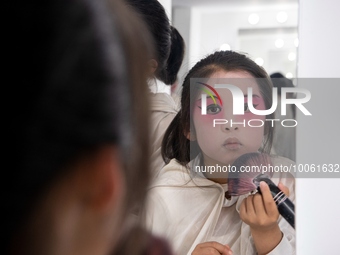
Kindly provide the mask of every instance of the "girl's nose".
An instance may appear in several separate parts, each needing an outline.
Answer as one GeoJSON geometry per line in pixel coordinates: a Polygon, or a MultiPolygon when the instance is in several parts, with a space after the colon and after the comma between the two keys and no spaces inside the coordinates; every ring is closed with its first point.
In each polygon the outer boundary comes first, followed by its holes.
{"type": "Polygon", "coordinates": [[[229,132],[236,131],[240,130],[240,128],[245,126],[246,124],[244,119],[241,119],[234,116],[231,116],[231,118],[227,119],[224,125],[220,125],[223,127],[221,127],[223,132],[229,132]]]}
{"type": "Polygon", "coordinates": [[[245,125],[244,120],[238,116],[235,116],[230,108],[226,108],[228,109],[224,111],[224,116],[227,121],[226,124],[222,125],[223,126],[222,128],[224,132],[236,131],[240,129],[240,127],[245,125]]]}
{"type": "Polygon", "coordinates": [[[227,131],[235,130],[235,131],[239,129],[237,126],[226,126],[225,129],[227,131]]]}

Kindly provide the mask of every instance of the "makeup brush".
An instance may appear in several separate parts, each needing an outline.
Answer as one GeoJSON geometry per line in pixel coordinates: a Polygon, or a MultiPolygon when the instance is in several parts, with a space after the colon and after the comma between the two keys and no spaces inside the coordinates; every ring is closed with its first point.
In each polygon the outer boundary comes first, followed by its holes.
{"type": "MultiPolygon", "coordinates": [[[[228,173],[228,191],[231,196],[237,196],[246,194],[253,191],[256,191],[258,187],[256,185],[252,180],[259,174],[263,173],[261,167],[265,168],[272,165],[269,155],[262,153],[248,153],[241,156],[236,159],[231,167],[232,171],[228,173]]],[[[268,177],[272,177],[272,172],[268,172],[268,177]]]]}
{"type": "Polygon", "coordinates": [[[286,219],[289,224],[295,229],[295,220],[294,205],[290,199],[271,181],[272,173],[268,170],[272,164],[269,155],[262,153],[248,153],[241,156],[235,160],[232,167],[233,171],[228,174],[228,191],[231,196],[236,196],[246,194],[250,192],[258,191],[261,195],[261,191],[259,186],[261,181],[265,181],[268,185],[275,202],[282,217],[286,219]],[[265,174],[263,173],[265,169],[267,170],[265,174]]]}

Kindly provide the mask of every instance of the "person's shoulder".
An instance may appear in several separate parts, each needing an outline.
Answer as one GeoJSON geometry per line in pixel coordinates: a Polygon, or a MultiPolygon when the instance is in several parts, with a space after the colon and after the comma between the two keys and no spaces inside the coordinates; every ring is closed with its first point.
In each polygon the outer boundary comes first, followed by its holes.
{"type": "Polygon", "coordinates": [[[179,170],[188,169],[188,167],[181,164],[177,159],[174,158],[170,160],[169,163],[164,166],[163,169],[168,170],[179,170]]]}
{"type": "Polygon", "coordinates": [[[184,185],[191,181],[190,172],[190,171],[188,167],[181,164],[175,159],[173,159],[161,169],[157,177],[151,185],[150,188],[152,188],[164,186],[175,186],[184,185]]]}
{"type": "Polygon", "coordinates": [[[178,110],[178,107],[176,103],[173,98],[169,94],[165,93],[150,93],[150,105],[151,111],[158,112],[163,112],[177,114],[178,110]]]}
{"type": "Polygon", "coordinates": [[[167,174],[169,172],[176,172],[180,171],[181,172],[188,168],[187,167],[183,165],[174,158],[173,158],[166,164],[162,167],[161,172],[162,175],[167,174]]]}
{"type": "Polygon", "coordinates": [[[201,189],[201,187],[210,186],[215,186],[221,189],[220,185],[210,180],[196,172],[191,169],[192,165],[192,161],[188,164],[184,165],[179,162],[175,159],[173,159],[161,169],[159,174],[154,181],[150,187],[150,188],[161,187],[169,187],[186,188],[190,187],[191,188],[197,188],[201,189]]]}

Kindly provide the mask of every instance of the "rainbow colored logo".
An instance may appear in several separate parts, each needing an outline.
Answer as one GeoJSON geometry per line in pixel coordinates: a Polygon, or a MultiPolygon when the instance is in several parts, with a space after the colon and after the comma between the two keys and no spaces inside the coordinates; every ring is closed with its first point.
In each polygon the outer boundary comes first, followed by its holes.
{"type": "Polygon", "coordinates": [[[215,105],[217,105],[217,104],[216,100],[214,96],[211,92],[212,91],[214,93],[219,101],[222,107],[223,105],[223,104],[220,96],[215,89],[211,86],[202,82],[196,82],[198,83],[204,86],[206,86],[204,87],[202,87],[201,86],[201,90],[205,92],[205,93],[211,97],[214,102],[215,105]],[[205,87],[207,87],[208,89],[206,89],[205,87]],[[209,89],[211,90],[210,92],[209,90],[208,90],[209,89]]]}

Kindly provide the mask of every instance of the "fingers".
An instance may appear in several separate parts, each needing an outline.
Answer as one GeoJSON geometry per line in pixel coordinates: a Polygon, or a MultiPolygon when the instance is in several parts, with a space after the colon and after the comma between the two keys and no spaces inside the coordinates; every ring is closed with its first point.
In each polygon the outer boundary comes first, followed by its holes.
{"type": "Polygon", "coordinates": [[[278,188],[285,193],[285,194],[288,198],[290,192],[289,191],[289,190],[285,185],[280,182],[278,185],[278,188]]]}
{"type": "Polygon", "coordinates": [[[267,214],[264,205],[263,199],[261,195],[259,194],[254,194],[256,195],[251,195],[244,199],[244,200],[240,207],[240,216],[243,221],[249,224],[250,223],[251,224],[263,219],[267,218],[267,214]]]}
{"type": "Polygon", "coordinates": [[[266,213],[265,206],[262,195],[258,194],[255,194],[253,197],[253,202],[255,211],[257,216],[260,217],[266,217],[267,211],[266,213]]]}
{"type": "Polygon", "coordinates": [[[240,215],[241,219],[253,229],[261,229],[265,230],[277,224],[277,220],[279,216],[278,210],[268,186],[264,181],[260,183],[261,194],[251,195],[244,199],[240,207],[240,215]]]}
{"type": "Polygon", "coordinates": [[[232,252],[229,246],[228,245],[224,245],[217,242],[207,242],[199,244],[198,244],[192,253],[192,255],[232,255],[232,252]]]}
{"type": "Polygon", "coordinates": [[[262,181],[260,183],[260,187],[262,195],[263,204],[267,215],[271,215],[276,214],[277,208],[269,188],[268,184],[262,181]]]}
{"type": "Polygon", "coordinates": [[[268,184],[264,182],[260,182],[260,187],[262,195],[263,203],[266,213],[271,219],[271,217],[276,218],[278,217],[278,212],[276,204],[270,191],[269,188],[268,184]]]}
{"type": "Polygon", "coordinates": [[[245,198],[242,202],[239,209],[240,215],[240,217],[242,221],[247,223],[246,217],[245,216],[247,215],[246,204],[246,199],[248,198],[245,198]]]}

